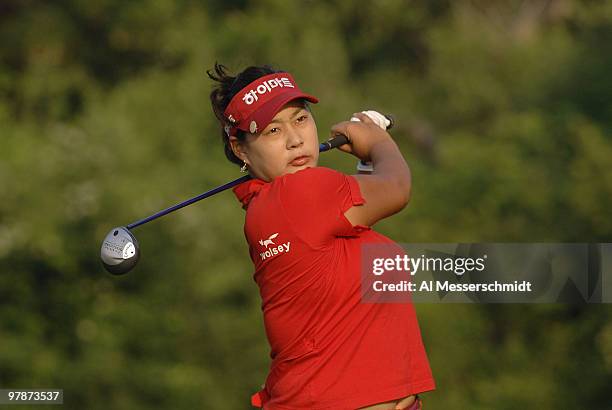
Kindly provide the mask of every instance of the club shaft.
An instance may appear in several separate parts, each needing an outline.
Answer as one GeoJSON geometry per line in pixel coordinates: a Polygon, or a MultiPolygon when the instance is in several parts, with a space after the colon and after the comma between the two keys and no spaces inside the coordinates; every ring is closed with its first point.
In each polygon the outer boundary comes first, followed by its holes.
{"type": "MultiPolygon", "coordinates": [[[[130,230],[144,224],[199,201],[209,197],[247,181],[253,178],[249,175],[245,175],[230,182],[210,190],[190,199],[165,209],[145,218],[132,223],[125,227],[130,230]]],[[[344,135],[339,135],[326,142],[320,144],[319,149],[320,152],[324,152],[347,143],[348,139],[344,135]]]]}
{"type": "Polygon", "coordinates": [[[125,227],[130,230],[153,220],[159,218],[193,203],[209,197],[225,190],[233,187],[251,179],[251,175],[245,175],[221,186],[217,187],[185,201],[163,210],[155,214],[130,224],[125,227]]]}

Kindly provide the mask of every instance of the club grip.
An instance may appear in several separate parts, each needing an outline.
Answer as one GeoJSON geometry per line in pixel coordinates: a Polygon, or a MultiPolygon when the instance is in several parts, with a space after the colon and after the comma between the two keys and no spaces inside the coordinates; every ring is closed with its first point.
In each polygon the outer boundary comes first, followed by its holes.
{"type": "MultiPolygon", "coordinates": [[[[347,137],[343,135],[338,135],[325,142],[321,143],[319,148],[319,152],[324,152],[338,147],[345,144],[350,143],[347,137]]],[[[394,124],[394,118],[389,114],[382,114],[389,120],[389,124],[386,128],[386,130],[393,128],[394,124]]]]}
{"type": "Polygon", "coordinates": [[[320,144],[319,151],[319,152],[323,152],[336,148],[349,142],[348,138],[344,135],[337,135],[329,140],[320,144]]]}
{"type": "Polygon", "coordinates": [[[395,123],[394,118],[391,114],[383,114],[389,122],[389,124],[386,128],[386,130],[392,129],[393,128],[395,123]]]}

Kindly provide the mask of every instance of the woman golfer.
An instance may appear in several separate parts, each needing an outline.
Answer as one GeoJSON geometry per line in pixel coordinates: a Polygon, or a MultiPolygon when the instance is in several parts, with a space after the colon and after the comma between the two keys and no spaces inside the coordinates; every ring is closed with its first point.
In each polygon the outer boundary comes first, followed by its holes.
{"type": "Polygon", "coordinates": [[[391,136],[364,114],[354,114],[361,122],[342,122],[332,126],[332,134],[343,134],[351,140],[341,150],[373,163],[372,175],[347,175],[331,169],[317,166],[319,144],[316,125],[308,104],[319,100],[302,92],[290,74],[267,67],[249,67],[236,76],[230,76],[221,64],[207,73],[217,83],[211,95],[213,109],[222,126],[226,156],[254,178],[233,189],[246,212],[244,231],[255,270],[254,278],[260,290],[266,334],[271,348],[271,366],[263,389],[252,396],[252,405],[269,410],[420,409],[422,404],[416,394],[436,389],[412,303],[362,303],[360,290],[361,248],[363,244],[393,244],[391,240],[371,229],[372,224],[403,209],[409,200],[411,185],[410,170],[391,136]]]}

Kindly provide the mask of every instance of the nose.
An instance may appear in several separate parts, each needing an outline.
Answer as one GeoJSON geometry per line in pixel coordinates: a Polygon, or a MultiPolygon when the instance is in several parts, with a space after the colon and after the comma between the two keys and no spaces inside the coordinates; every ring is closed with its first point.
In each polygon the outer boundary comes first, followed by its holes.
{"type": "Polygon", "coordinates": [[[287,132],[287,148],[290,149],[298,147],[304,144],[304,140],[300,132],[293,127],[288,127],[287,132]]]}

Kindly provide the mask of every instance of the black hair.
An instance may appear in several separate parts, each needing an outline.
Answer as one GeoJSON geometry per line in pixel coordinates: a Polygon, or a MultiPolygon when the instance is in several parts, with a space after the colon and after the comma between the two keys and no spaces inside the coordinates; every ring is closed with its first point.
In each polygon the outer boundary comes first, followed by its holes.
{"type": "MultiPolygon", "coordinates": [[[[248,67],[235,76],[231,76],[225,66],[216,62],[213,70],[207,70],[208,77],[217,83],[210,94],[210,99],[213,111],[220,123],[221,127],[222,140],[224,144],[225,156],[232,162],[242,166],[243,161],[238,158],[234,153],[229,142],[229,137],[225,131],[225,126],[230,125],[224,113],[232,98],[241,90],[250,83],[261,77],[284,71],[273,69],[270,65],[248,67]]],[[[238,128],[236,136],[239,141],[244,141],[246,137],[246,133],[238,128]]]]}

